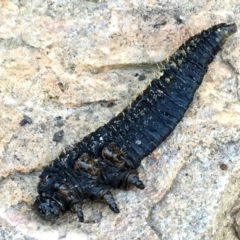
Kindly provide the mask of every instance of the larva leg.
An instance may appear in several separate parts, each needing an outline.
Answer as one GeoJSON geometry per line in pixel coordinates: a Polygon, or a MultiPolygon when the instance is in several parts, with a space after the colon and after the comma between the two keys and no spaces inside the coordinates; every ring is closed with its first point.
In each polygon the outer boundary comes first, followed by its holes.
{"type": "Polygon", "coordinates": [[[143,183],[139,178],[137,174],[138,173],[133,173],[129,175],[126,182],[127,182],[126,185],[127,186],[135,185],[136,187],[140,189],[144,189],[145,187],[143,183]]]}
{"type": "Polygon", "coordinates": [[[102,197],[103,201],[107,203],[109,206],[109,207],[113,212],[118,213],[120,212],[116,203],[111,193],[111,192],[108,191],[108,192],[103,195],[102,197]]]}
{"type": "Polygon", "coordinates": [[[71,209],[72,211],[76,213],[80,222],[83,222],[84,220],[84,216],[82,210],[82,203],[77,203],[73,205],[71,209]]]}

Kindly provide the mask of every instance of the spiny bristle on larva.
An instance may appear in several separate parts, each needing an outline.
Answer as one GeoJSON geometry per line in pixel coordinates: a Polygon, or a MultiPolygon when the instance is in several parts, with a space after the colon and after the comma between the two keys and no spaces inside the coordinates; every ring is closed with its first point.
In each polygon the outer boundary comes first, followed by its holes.
{"type": "Polygon", "coordinates": [[[170,83],[171,79],[169,78],[165,78],[165,81],[168,83],[170,83]]]}
{"type": "Polygon", "coordinates": [[[195,35],[196,35],[196,31],[193,29],[191,28],[187,30],[186,33],[187,33],[185,37],[185,41],[191,37],[195,35]]]}
{"type": "MultiPolygon", "coordinates": [[[[147,77],[146,81],[147,85],[148,87],[149,85],[152,81],[153,77],[151,76],[152,77],[147,77]]],[[[153,75],[154,71],[153,73],[150,75],[153,75]]]]}
{"type": "Polygon", "coordinates": [[[60,152],[66,154],[66,151],[64,147],[62,147],[60,152]]]}
{"type": "Polygon", "coordinates": [[[72,142],[72,141],[68,143],[68,147],[69,147],[73,148],[75,144],[75,142],[72,142]]]}
{"type": "Polygon", "coordinates": [[[156,65],[160,72],[161,71],[162,72],[164,68],[164,66],[163,62],[159,62],[161,63],[157,63],[156,65]]]}
{"type": "Polygon", "coordinates": [[[177,65],[181,65],[183,61],[182,59],[178,59],[177,61],[177,65]]]}
{"type": "Polygon", "coordinates": [[[176,62],[172,61],[171,60],[170,65],[171,67],[176,68],[177,66],[176,62]]]}
{"type": "Polygon", "coordinates": [[[152,73],[152,77],[155,79],[160,78],[163,74],[164,73],[159,71],[155,71],[152,73]]]}
{"type": "MultiPolygon", "coordinates": [[[[132,102],[140,95],[142,94],[151,83],[152,79],[148,79],[151,81],[146,81],[146,83],[142,86],[141,86],[137,92],[133,95],[132,96],[129,101],[128,108],[131,107],[132,102]]],[[[153,74],[155,74],[154,72],[153,74]]]]}

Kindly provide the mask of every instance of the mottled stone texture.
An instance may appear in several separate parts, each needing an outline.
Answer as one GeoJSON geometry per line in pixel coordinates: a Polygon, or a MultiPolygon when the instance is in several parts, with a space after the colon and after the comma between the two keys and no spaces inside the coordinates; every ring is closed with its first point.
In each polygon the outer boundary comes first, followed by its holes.
{"type": "Polygon", "coordinates": [[[116,199],[121,211],[119,215],[113,214],[105,204],[84,203],[85,223],[78,223],[76,215],[69,213],[63,216],[56,224],[52,225],[39,219],[31,209],[31,203],[37,194],[36,187],[41,169],[59,154],[64,147],[75,142],[101,125],[124,108],[146,85],[156,69],[155,64],[164,60],[182,43],[191,35],[220,22],[236,22],[240,30],[240,6],[238,0],[226,1],[188,1],[184,0],[170,1],[145,0],[127,1],[123,0],[87,1],[78,0],[64,1],[31,1],[1,0],[0,5],[0,166],[0,239],[97,239],[109,239],[196,240],[200,239],[227,240],[238,239],[233,226],[239,231],[238,205],[231,211],[240,192],[240,91],[239,87],[240,75],[240,31],[231,37],[210,67],[206,76],[183,120],[167,140],[141,163],[140,176],[146,186],[145,191],[135,190],[129,192],[119,191],[114,192],[116,199]],[[59,142],[52,141],[54,133],[64,130],[63,140],[59,142]],[[32,123],[20,124],[25,115],[32,119],[32,123]]]}

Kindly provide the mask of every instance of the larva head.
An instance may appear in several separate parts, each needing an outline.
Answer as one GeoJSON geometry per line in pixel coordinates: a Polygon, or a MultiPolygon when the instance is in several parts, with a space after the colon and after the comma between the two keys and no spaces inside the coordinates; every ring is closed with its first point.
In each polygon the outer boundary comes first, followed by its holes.
{"type": "Polygon", "coordinates": [[[33,207],[37,214],[38,215],[43,219],[47,221],[55,222],[59,217],[62,213],[61,208],[59,204],[56,200],[46,197],[38,196],[35,201],[33,205],[33,207]]]}
{"type": "Polygon", "coordinates": [[[226,42],[227,38],[237,31],[237,27],[235,23],[230,24],[222,23],[220,24],[215,26],[216,28],[217,36],[218,34],[220,41],[221,39],[222,44],[226,42]]]}

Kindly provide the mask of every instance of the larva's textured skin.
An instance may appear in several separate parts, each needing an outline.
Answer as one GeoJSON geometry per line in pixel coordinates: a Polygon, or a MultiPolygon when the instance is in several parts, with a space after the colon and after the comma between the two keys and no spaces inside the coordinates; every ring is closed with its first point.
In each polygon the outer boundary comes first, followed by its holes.
{"type": "Polygon", "coordinates": [[[46,220],[55,221],[60,215],[69,210],[76,212],[80,221],[83,221],[82,204],[85,199],[96,200],[106,202],[113,211],[118,214],[119,210],[111,193],[111,188],[119,188],[128,189],[132,184],[143,190],[144,184],[139,180],[137,171],[142,159],[151,153],[173,130],[177,124],[182,118],[193,98],[195,92],[201,83],[210,63],[230,35],[237,31],[236,24],[227,24],[223,23],[218,25],[214,26],[191,38],[186,42],[173,54],[165,65],[163,75],[158,79],[153,79],[151,83],[142,94],[137,97],[128,107],[106,124],[87,136],[73,147],[62,154],[48,166],[43,169],[38,186],[38,191],[39,195],[36,199],[33,206],[38,214],[46,220]]]}

